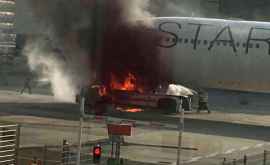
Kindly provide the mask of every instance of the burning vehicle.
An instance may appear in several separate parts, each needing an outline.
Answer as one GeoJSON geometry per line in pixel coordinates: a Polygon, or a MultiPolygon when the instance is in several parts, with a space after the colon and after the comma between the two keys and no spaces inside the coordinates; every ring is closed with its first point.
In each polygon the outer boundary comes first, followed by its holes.
{"type": "Polygon", "coordinates": [[[133,113],[142,112],[146,110],[159,110],[166,114],[171,113],[177,113],[178,109],[179,101],[182,100],[185,110],[190,110],[190,97],[197,93],[192,90],[182,86],[178,85],[168,85],[163,87],[160,85],[154,90],[144,91],[144,88],[137,86],[135,77],[133,74],[129,73],[126,79],[122,82],[117,82],[115,78],[112,75],[111,83],[109,87],[102,85],[91,85],[83,88],[81,94],[76,96],[76,102],[80,102],[81,97],[85,97],[85,106],[87,114],[92,114],[101,115],[107,112],[110,106],[110,108],[117,111],[128,112],[133,113]]]}

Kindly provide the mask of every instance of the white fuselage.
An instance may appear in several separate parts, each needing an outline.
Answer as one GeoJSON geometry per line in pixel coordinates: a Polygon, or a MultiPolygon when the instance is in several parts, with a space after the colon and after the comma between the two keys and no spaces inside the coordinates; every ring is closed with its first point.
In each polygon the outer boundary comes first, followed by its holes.
{"type": "Polygon", "coordinates": [[[178,83],[210,88],[219,88],[239,90],[250,91],[257,91],[270,92],[270,23],[264,22],[241,21],[237,21],[217,19],[195,18],[167,17],[154,18],[155,27],[163,34],[163,40],[159,45],[162,49],[163,53],[169,56],[168,60],[173,79],[178,83]]]}

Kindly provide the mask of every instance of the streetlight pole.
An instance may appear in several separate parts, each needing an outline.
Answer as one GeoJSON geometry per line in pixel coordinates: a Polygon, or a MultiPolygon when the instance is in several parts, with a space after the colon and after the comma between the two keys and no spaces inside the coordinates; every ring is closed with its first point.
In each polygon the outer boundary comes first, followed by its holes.
{"type": "Polygon", "coordinates": [[[78,140],[78,144],[77,157],[77,161],[76,165],[80,165],[81,150],[82,140],[83,123],[83,117],[85,101],[85,97],[82,96],[80,102],[80,120],[79,125],[78,140]]]}
{"type": "Polygon", "coordinates": [[[178,131],[179,129],[178,138],[178,143],[177,158],[177,163],[175,164],[180,165],[181,163],[181,159],[182,143],[182,138],[184,130],[184,109],[182,107],[182,98],[180,98],[178,102],[177,108],[179,113],[180,113],[179,120],[178,131]]]}

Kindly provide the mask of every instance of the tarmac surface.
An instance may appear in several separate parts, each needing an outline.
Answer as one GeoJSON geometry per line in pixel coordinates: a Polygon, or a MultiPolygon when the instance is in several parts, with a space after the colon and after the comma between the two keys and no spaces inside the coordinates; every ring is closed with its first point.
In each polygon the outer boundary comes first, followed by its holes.
{"type": "MultiPolygon", "coordinates": [[[[182,160],[188,164],[220,164],[225,156],[228,159],[240,158],[245,154],[251,155],[261,153],[266,149],[270,149],[269,145],[270,139],[270,111],[267,110],[267,102],[260,107],[252,99],[248,105],[246,99],[244,104],[235,102],[229,105],[217,102],[223,99],[218,100],[215,96],[216,101],[210,104],[212,114],[190,112],[185,114],[185,131],[183,137],[183,146],[187,148],[192,148],[198,150],[184,150],[182,153],[182,160]],[[255,107],[258,107],[258,113],[253,112],[255,107]]],[[[78,127],[79,109],[78,105],[71,103],[64,103],[54,99],[53,96],[37,94],[30,95],[26,94],[20,95],[18,92],[10,90],[0,90],[0,120],[17,122],[22,124],[21,135],[21,146],[25,147],[51,145],[61,145],[63,139],[66,139],[72,143],[76,144],[78,140],[78,127]]],[[[178,133],[177,127],[179,116],[175,115],[167,115],[143,113],[134,114],[124,113],[115,113],[114,116],[132,120],[151,121],[149,125],[141,125],[133,128],[132,136],[125,138],[127,145],[121,147],[121,157],[131,160],[158,164],[162,163],[173,164],[176,160],[176,153],[178,133]],[[168,128],[163,128],[162,124],[176,125],[174,127],[168,128]],[[154,123],[163,123],[160,125],[150,125],[154,123]]],[[[101,121],[96,120],[94,121],[86,121],[84,125],[83,142],[108,139],[106,124],[101,121]]],[[[108,155],[110,154],[110,144],[104,146],[108,155]]],[[[217,92],[213,92],[208,98],[221,94],[217,92]]],[[[266,96],[262,97],[267,100],[266,96]]],[[[237,95],[237,98],[241,96],[237,95]]]]}

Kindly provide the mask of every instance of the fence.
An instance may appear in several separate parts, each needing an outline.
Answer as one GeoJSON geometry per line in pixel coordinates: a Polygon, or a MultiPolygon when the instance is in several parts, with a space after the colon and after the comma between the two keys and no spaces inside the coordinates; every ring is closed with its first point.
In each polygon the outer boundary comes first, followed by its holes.
{"type": "Polygon", "coordinates": [[[250,156],[244,155],[245,156],[241,159],[236,159],[228,161],[227,161],[225,157],[222,164],[223,165],[270,165],[270,152],[265,150],[263,154],[259,154],[250,156]]]}
{"type": "MultiPolygon", "coordinates": [[[[69,146],[70,151],[68,152],[63,151],[63,146],[47,146],[35,148],[23,148],[22,150],[24,153],[28,151],[26,150],[30,150],[33,152],[28,152],[29,155],[24,155],[19,156],[19,165],[29,165],[29,164],[33,159],[33,153],[34,151],[36,156],[37,154],[37,160],[39,160],[41,165],[76,165],[77,158],[76,151],[77,147],[76,145],[73,145],[69,146]]],[[[100,165],[104,164],[108,164],[135,165],[156,165],[152,163],[147,163],[134,161],[120,158],[122,159],[119,160],[110,158],[110,156],[108,155],[103,155],[102,158],[99,163],[95,163],[100,165]]],[[[80,164],[83,165],[95,164],[92,157],[91,152],[90,152],[85,149],[81,152],[81,157],[80,164]]],[[[93,144],[89,143],[84,145],[85,148],[92,148],[93,144]]]]}
{"type": "Polygon", "coordinates": [[[15,124],[4,123],[0,123],[0,164],[10,165],[12,164],[16,164],[17,162],[18,151],[19,141],[19,135],[20,131],[19,130],[19,126],[15,124]]]}
{"type": "MultiPolygon", "coordinates": [[[[68,161],[70,165],[76,164],[77,156],[78,135],[79,129],[77,121],[69,121],[64,124],[59,123],[51,124],[21,124],[21,138],[20,136],[21,146],[19,156],[19,165],[28,165],[31,160],[35,157],[42,162],[42,165],[55,165],[62,164],[62,157],[68,157],[68,161]],[[64,138],[68,143],[68,151],[65,153],[63,153],[64,148],[63,142],[64,138]]],[[[107,130],[104,124],[92,125],[87,125],[86,123],[83,129],[82,141],[81,162],[91,161],[92,157],[90,152],[92,147],[95,143],[102,143],[107,142],[103,139],[107,139],[107,130]],[[95,130],[92,130],[94,126],[95,130]]]]}
{"type": "MultiPolygon", "coordinates": [[[[21,142],[19,155],[18,162],[19,165],[28,165],[35,157],[40,160],[42,165],[56,165],[61,164],[63,165],[62,161],[68,160],[68,165],[75,165],[77,160],[78,142],[78,135],[79,129],[77,121],[69,121],[64,124],[60,123],[46,124],[21,124],[21,133],[20,140],[21,142]],[[64,147],[63,142],[64,139],[67,140],[68,144],[66,148],[64,147]]],[[[92,162],[92,155],[91,151],[94,144],[99,143],[103,144],[108,142],[104,139],[108,139],[106,125],[102,124],[91,125],[85,124],[83,130],[82,139],[81,164],[87,164],[87,162],[92,162]],[[94,126],[95,130],[92,130],[94,126]]],[[[102,151],[104,157],[108,150],[106,149],[102,151]]]]}
{"type": "MultiPolygon", "coordinates": [[[[75,165],[77,160],[78,129],[77,122],[70,121],[64,125],[62,123],[43,125],[22,124],[21,131],[21,136],[20,140],[22,145],[19,156],[19,165],[28,165],[31,160],[35,157],[41,161],[43,165],[59,165],[65,162],[69,165],[75,165]],[[68,149],[64,149],[63,140],[65,139],[69,142],[68,149]]],[[[109,138],[107,134],[107,127],[100,119],[90,124],[84,123],[83,138],[81,154],[81,165],[89,164],[93,164],[92,153],[93,145],[97,143],[102,143],[102,164],[106,164],[107,159],[111,157],[111,145],[109,142],[109,138]]],[[[142,153],[137,154],[138,149],[147,150],[153,149],[154,145],[146,146],[155,139],[151,139],[147,140],[143,139],[137,142],[137,138],[125,138],[126,146],[121,147],[122,154],[121,155],[123,158],[130,159],[126,161],[129,165],[132,159],[129,155],[125,155],[126,152],[131,152],[138,156],[142,153]],[[134,145],[135,150],[132,150],[134,145]]],[[[228,159],[222,163],[219,158],[215,160],[215,164],[232,165],[236,164],[239,165],[254,165],[265,165],[270,163],[268,156],[270,152],[266,150],[265,154],[261,154],[252,156],[248,156],[245,158],[233,160],[232,159],[228,159]]],[[[160,143],[162,145],[155,147],[156,155],[152,155],[152,159],[145,158],[141,157],[137,158],[135,163],[150,162],[158,164],[159,162],[154,160],[161,160],[160,163],[164,161],[158,157],[164,156],[166,160],[170,160],[166,162],[174,162],[176,153],[175,148],[159,148],[164,145],[160,143]]],[[[146,125],[143,123],[135,123],[133,132],[134,136],[138,134],[139,138],[148,133],[141,126],[146,125]]],[[[160,138],[156,136],[157,137],[155,142],[163,142],[172,136],[170,131],[168,135],[165,131],[160,138]]],[[[154,123],[153,127],[147,127],[156,130],[160,130],[161,126],[154,123]]],[[[191,158],[192,161],[193,155],[186,155],[189,157],[186,162],[191,158]]],[[[186,154],[192,153],[186,150],[186,154]]],[[[125,122],[130,122],[129,120],[125,122]]]]}
{"type": "MultiPolygon", "coordinates": [[[[58,165],[63,164],[62,161],[66,161],[70,165],[75,165],[77,160],[78,128],[78,122],[74,121],[69,121],[64,124],[60,123],[52,124],[22,124],[21,131],[21,147],[19,155],[19,165],[28,165],[35,157],[41,161],[42,165],[58,165]],[[68,152],[64,152],[63,141],[65,139],[69,142],[69,147],[68,152]]],[[[83,136],[81,155],[81,165],[89,164],[93,164],[92,153],[93,145],[97,143],[102,144],[102,151],[101,164],[106,164],[107,159],[111,157],[111,153],[112,147],[109,141],[107,126],[102,119],[98,119],[89,124],[86,122],[84,123],[83,136]]],[[[126,142],[131,142],[131,145],[123,146],[122,150],[123,154],[130,148],[134,148],[131,146],[136,146],[134,150],[138,152],[137,149],[145,148],[144,144],[148,144],[149,140],[143,141],[142,145],[138,146],[137,145],[135,137],[132,139],[126,139],[126,142]]],[[[157,153],[162,155],[168,150],[173,152],[170,154],[172,162],[175,160],[176,154],[176,149],[172,148],[161,148],[158,146],[156,147],[151,145],[146,148],[149,150],[154,147],[157,153]]],[[[133,133],[139,136],[144,135],[146,132],[139,127],[140,125],[136,123],[136,127],[134,127],[133,133]]],[[[141,157],[142,158],[135,160],[139,162],[133,162],[130,160],[126,160],[125,162],[137,164],[142,164],[147,158],[141,157]]],[[[155,123],[150,123],[154,125],[148,127],[155,130],[160,128],[160,125],[156,125],[155,123]]],[[[155,141],[159,142],[163,142],[163,138],[168,136],[163,135],[155,141]]],[[[130,159],[129,157],[123,155],[123,158],[130,159]]],[[[155,160],[158,155],[151,159],[151,160],[155,160]]]]}
{"type": "MultiPolygon", "coordinates": [[[[54,146],[48,146],[46,145],[42,147],[24,147],[20,149],[20,154],[18,158],[19,162],[20,165],[24,165],[28,164],[35,158],[40,161],[42,165],[76,165],[77,157],[77,152],[78,146],[75,144],[68,144],[64,139],[62,145],[54,146]]],[[[103,143],[107,143],[107,141],[105,140],[98,140],[100,141],[95,141],[87,142],[82,145],[81,156],[80,160],[81,164],[86,164],[92,162],[93,162],[92,157],[92,149],[95,144],[98,143],[102,144],[103,143]]]]}

